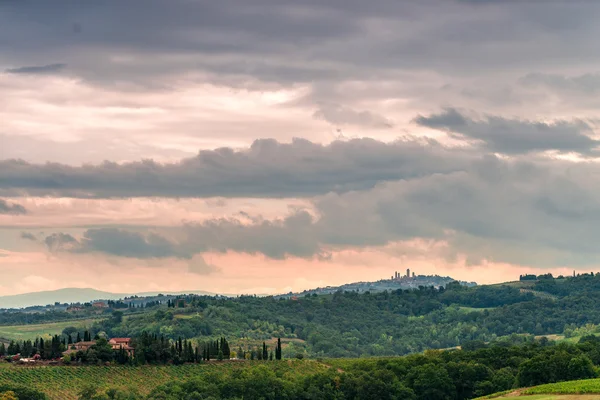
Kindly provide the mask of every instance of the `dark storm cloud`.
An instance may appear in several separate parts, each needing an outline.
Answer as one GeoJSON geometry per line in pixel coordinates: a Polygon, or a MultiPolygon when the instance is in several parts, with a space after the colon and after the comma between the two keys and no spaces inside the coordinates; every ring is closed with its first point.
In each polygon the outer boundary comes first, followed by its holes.
{"type": "Polygon", "coordinates": [[[22,215],[27,213],[27,212],[26,208],[19,204],[14,203],[10,203],[2,199],[0,199],[0,215],[2,214],[17,215],[22,215]]]}
{"type": "Polygon", "coordinates": [[[508,119],[495,116],[487,116],[480,120],[471,119],[463,115],[454,109],[447,109],[441,113],[418,117],[414,120],[419,125],[446,131],[459,138],[480,141],[482,147],[489,151],[510,155],[553,150],[561,152],[573,152],[583,154],[592,154],[596,149],[600,142],[590,137],[594,133],[590,125],[582,121],[560,121],[551,123],[523,120],[508,119]]]}
{"type": "Polygon", "coordinates": [[[8,69],[6,71],[7,73],[18,74],[46,74],[55,73],[62,70],[67,66],[64,64],[48,64],[50,65],[36,66],[28,66],[16,68],[8,69]]]}
{"type": "Polygon", "coordinates": [[[75,167],[55,163],[33,164],[19,160],[0,161],[0,194],[15,196],[26,194],[34,195],[99,198],[156,196],[161,197],[305,197],[329,192],[368,189],[380,182],[411,178],[438,173],[445,173],[461,170],[480,156],[466,151],[448,149],[434,141],[410,139],[388,143],[381,142],[371,139],[358,139],[347,141],[335,141],[328,145],[318,144],[298,138],[291,143],[282,143],[269,139],[255,141],[249,148],[237,151],[230,148],[202,151],[196,157],[184,159],[177,163],[163,164],[149,160],[123,164],[106,162],[100,165],[75,167]]]}

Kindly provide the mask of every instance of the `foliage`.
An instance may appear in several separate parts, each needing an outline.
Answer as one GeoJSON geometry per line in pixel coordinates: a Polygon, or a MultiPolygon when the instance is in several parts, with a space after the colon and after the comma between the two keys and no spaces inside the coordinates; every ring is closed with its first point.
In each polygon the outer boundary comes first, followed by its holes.
{"type": "MultiPolygon", "coordinates": [[[[445,289],[424,288],[375,293],[338,292],[331,295],[308,295],[294,300],[285,298],[245,296],[234,298],[188,295],[142,308],[131,307],[120,310],[107,311],[108,318],[98,321],[91,327],[92,335],[104,333],[110,337],[138,337],[144,333],[176,341],[180,338],[203,344],[226,336],[240,358],[262,358],[265,354],[258,354],[264,340],[277,360],[277,348],[272,338],[282,337],[282,358],[289,358],[299,354],[310,357],[345,357],[403,355],[435,348],[442,349],[464,345],[469,348],[515,334],[543,335],[564,333],[571,338],[596,332],[600,321],[600,304],[596,300],[600,285],[600,276],[584,274],[574,277],[555,279],[548,275],[539,276],[534,280],[499,285],[466,287],[451,282],[445,289]]],[[[64,337],[74,340],[82,332],[63,322],[64,337]]],[[[218,350],[210,358],[218,358],[218,350]]],[[[222,358],[228,358],[225,350],[222,358]]]]}
{"type": "Polygon", "coordinates": [[[499,342],[473,350],[428,351],[403,357],[352,359],[257,361],[213,361],[196,364],[164,366],[104,366],[72,367],[66,366],[27,368],[6,364],[0,367],[0,384],[17,382],[26,387],[43,390],[52,398],[69,399],[77,398],[98,400],[123,396],[128,399],[144,398],[169,400],[202,398],[229,399],[237,398],[252,399],[368,399],[463,400],[524,386],[569,380],[596,377],[596,365],[592,362],[600,351],[600,338],[586,337],[579,344],[532,341],[516,345],[499,342]]]}
{"type": "Polygon", "coordinates": [[[105,332],[110,336],[138,336],[145,332],[172,340],[193,339],[203,342],[223,336],[230,338],[234,347],[242,346],[245,353],[276,337],[295,341],[294,346],[303,346],[290,354],[285,343],[282,349],[283,357],[292,357],[297,353],[315,357],[347,357],[401,355],[423,351],[430,348],[450,348],[469,343],[483,343],[514,334],[543,335],[560,333],[566,330],[572,333],[587,333],[596,324],[600,324],[600,304],[595,300],[600,289],[600,276],[585,275],[572,278],[555,279],[547,277],[532,282],[534,290],[522,292],[519,288],[506,285],[467,287],[452,283],[445,289],[424,288],[377,293],[338,292],[331,295],[301,297],[296,300],[271,297],[242,296],[238,298],[191,296],[183,298],[184,308],[159,306],[118,321],[113,318],[96,323],[92,328],[94,332],[105,332]],[[534,294],[547,293],[543,298],[534,294]]]}
{"type": "MultiPolygon", "coordinates": [[[[13,393],[18,400],[47,400],[47,396],[43,392],[24,385],[17,385],[13,382],[4,382],[0,381],[0,393],[13,393]]],[[[0,400],[9,400],[10,397],[3,399],[0,394],[0,400]]]]}

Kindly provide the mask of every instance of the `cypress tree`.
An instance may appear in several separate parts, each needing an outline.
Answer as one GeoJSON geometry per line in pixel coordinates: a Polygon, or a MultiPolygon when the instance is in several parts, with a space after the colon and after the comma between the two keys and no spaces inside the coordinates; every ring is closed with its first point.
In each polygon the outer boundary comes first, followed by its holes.
{"type": "Polygon", "coordinates": [[[6,348],[4,343],[0,343],[0,356],[2,356],[6,355],[6,348]]]}
{"type": "Polygon", "coordinates": [[[262,357],[263,360],[267,360],[268,358],[268,352],[267,347],[265,342],[263,342],[263,346],[262,357]]]}
{"type": "Polygon", "coordinates": [[[77,344],[79,342],[81,342],[81,337],[79,331],[77,334],[77,340],[76,338],[77,342],[76,340],[77,344]]]}
{"type": "Polygon", "coordinates": [[[275,355],[276,360],[281,360],[282,358],[282,357],[281,338],[278,338],[276,350],[275,355]]]}

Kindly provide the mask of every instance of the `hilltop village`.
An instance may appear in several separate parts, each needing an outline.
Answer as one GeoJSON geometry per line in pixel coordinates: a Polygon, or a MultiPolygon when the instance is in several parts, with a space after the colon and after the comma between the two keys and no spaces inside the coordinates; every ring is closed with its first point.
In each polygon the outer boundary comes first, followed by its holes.
{"type": "Polygon", "coordinates": [[[452,282],[459,282],[462,286],[472,287],[478,284],[474,282],[458,281],[450,277],[444,277],[437,275],[418,275],[407,268],[405,276],[396,271],[389,279],[384,279],[373,282],[357,282],[346,284],[339,286],[331,286],[321,287],[296,293],[289,293],[284,297],[297,297],[309,295],[313,295],[331,294],[340,291],[348,291],[361,293],[368,292],[376,292],[413,289],[417,289],[420,287],[433,287],[437,289],[444,287],[452,282]]]}

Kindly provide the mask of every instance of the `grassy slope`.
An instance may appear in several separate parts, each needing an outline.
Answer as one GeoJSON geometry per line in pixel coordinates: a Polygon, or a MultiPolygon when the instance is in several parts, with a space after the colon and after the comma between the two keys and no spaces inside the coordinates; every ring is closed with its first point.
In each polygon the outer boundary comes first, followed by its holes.
{"type": "Polygon", "coordinates": [[[4,326],[0,326],[0,338],[16,340],[33,340],[37,337],[41,337],[46,338],[55,334],[60,334],[63,330],[65,328],[69,326],[82,327],[89,326],[98,319],[84,319],[41,324],[4,326]]]}
{"type": "Polygon", "coordinates": [[[92,383],[102,388],[133,388],[145,395],[158,386],[174,380],[188,380],[197,376],[210,373],[227,374],[236,369],[263,364],[278,374],[282,374],[292,380],[302,376],[326,370],[328,366],[314,361],[286,360],[279,362],[264,362],[258,361],[236,362],[212,362],[200,365],[168,366],[143,366],[139,367],[117,366],[65,366],[43,367],[29,367],[6,364],[0,364],[0,384],[18,384],[34,388],[44,392],[52,399],[61,400],[77,399],[77,393],[83,387],[92,383]]]}
{"type": "Polygon", "coordinates": [[[589,379],[583,380],[562,382],[542,385],[530,388],[510,391],[499,394],[484,397],[480,399],[523,397],[525,397],[529,400],[545,400],[558,399],[563,400],[586,399],[591,400],[600,399],[600,379],[589,379]]]}

